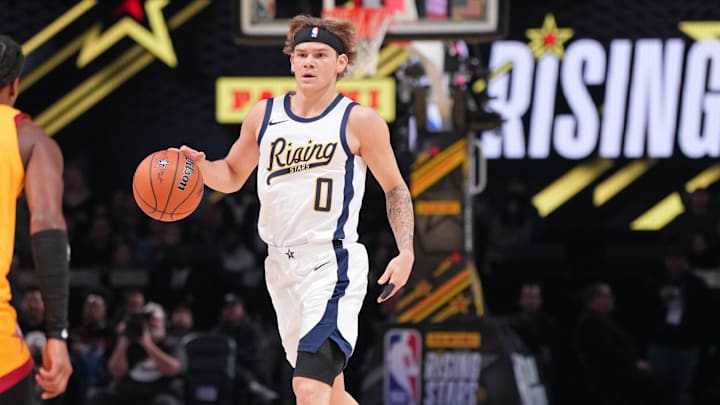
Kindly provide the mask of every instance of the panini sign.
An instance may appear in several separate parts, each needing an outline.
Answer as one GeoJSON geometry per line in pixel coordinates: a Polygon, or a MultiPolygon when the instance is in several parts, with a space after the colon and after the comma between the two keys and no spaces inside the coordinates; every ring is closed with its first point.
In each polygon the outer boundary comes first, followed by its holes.
{"type": "MultiPolygon", "coordinates": [[[[216,81],[216,118],[219,123],[238,123],[242,122],[252,106],[263,99],[281,95],[295,88],[295,79],[290,77],[222,77],[216,81]]],[[[373,79],[343,79],[337,82],[337,89],[350,98],[361,104],[375,109],[386,121],[391,122],[395,120],[396,104],[395,81],[391,78],[375,78],[373,79]]]]}

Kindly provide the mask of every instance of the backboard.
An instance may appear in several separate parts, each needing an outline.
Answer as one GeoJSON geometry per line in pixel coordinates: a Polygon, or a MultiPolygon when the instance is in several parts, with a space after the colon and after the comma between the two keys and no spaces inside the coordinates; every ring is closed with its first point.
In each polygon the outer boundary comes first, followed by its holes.
{"type": "Polygon", "coordinates": [[[236,8],[235,13],[235,38],[239,43],[261,45],[282,44],[287,32],[289,19],[298,14],[320,16],[323,9],[329,9],[350,3],[365,7],[383,7],[394,12],[394,20],[388,30],[386,37],[387,41],[428,39],[435,40],[464,40],[470,42],[486,42],[501,37],[507,28],[508,0],[272,0],[234,0],[236,8]]]}

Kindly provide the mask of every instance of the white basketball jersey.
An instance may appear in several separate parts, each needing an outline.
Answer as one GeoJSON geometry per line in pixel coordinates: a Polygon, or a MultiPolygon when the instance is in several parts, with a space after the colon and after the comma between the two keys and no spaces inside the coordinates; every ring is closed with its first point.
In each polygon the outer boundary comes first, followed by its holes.
{"type": "Polygon", "coordinates": [[[350,242],[356,241],[358,220],[365,187],[366,164],[360,157],[352,154],[347,143],[346,128],[349,114],[355,102],[339,94],[321,115],[311,118],[297,117],[290,109],[290,94],[268,99],[265,115],[258,137],[260,153],[257,180],[258,195],[260,200],[259,235],[269,246],[290,246],[341,239],[350,242]]]}

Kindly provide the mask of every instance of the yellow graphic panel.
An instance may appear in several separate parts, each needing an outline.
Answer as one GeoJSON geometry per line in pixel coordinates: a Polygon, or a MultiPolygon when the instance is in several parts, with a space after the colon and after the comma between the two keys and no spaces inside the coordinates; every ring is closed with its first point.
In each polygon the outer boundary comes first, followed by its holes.
{"type": "Polygon", "coordinates": [[[593,198],[594,205],[598,207],[604,204],[631,184],[650,169],[656,162],[653,160],[638,160],[627,165],[615,173],[596,187],[594,191],[593,198]]]}
{"type": "Polygon", "coordinates": [[[581,164],[572,169],[533,197],[532,201],[541,216],[546,217],[568,201],[593,182],[614,165],[612,161],[601,159],[597,159],[590,162],[581,164]]]}
{"type": "MultiPolygon", "coordinates": [[[[295,81],[294,77],[221,77],[216,82],[216,118],[219,123],[241,123],[253,105],[263,99],[281,95],[295,88],[295,81]]],[[[387,122],[395,121],[396,104],[395,80],[391,78],[376,78],[374,79],[343,79],[337,83],[338,90],[358,103],[375,109],[387,122]]]]}
{"type": "Polygon", "coordinates": [[[458,332],[444,331],[442,332],[428,332],[425,336],[425,346],[430,349],[443,348],[479,348],[481,345],[481,334],[478,332],[458,332]]]}

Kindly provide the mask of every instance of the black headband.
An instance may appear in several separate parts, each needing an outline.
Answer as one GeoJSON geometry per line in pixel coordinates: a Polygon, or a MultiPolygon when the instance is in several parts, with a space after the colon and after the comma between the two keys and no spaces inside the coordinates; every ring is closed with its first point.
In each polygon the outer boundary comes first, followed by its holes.
{"type": "Polygon", "coordinates": [[[344,53],[344,48],[340,39],[334,34],[326,30],[316,26],[310,26],[301,29],[295,34],[294,38],[293,47],[294,47],[301,43],[308,42],[320,42],[326,44],[334,49],[339,54],[344,53]]]}

